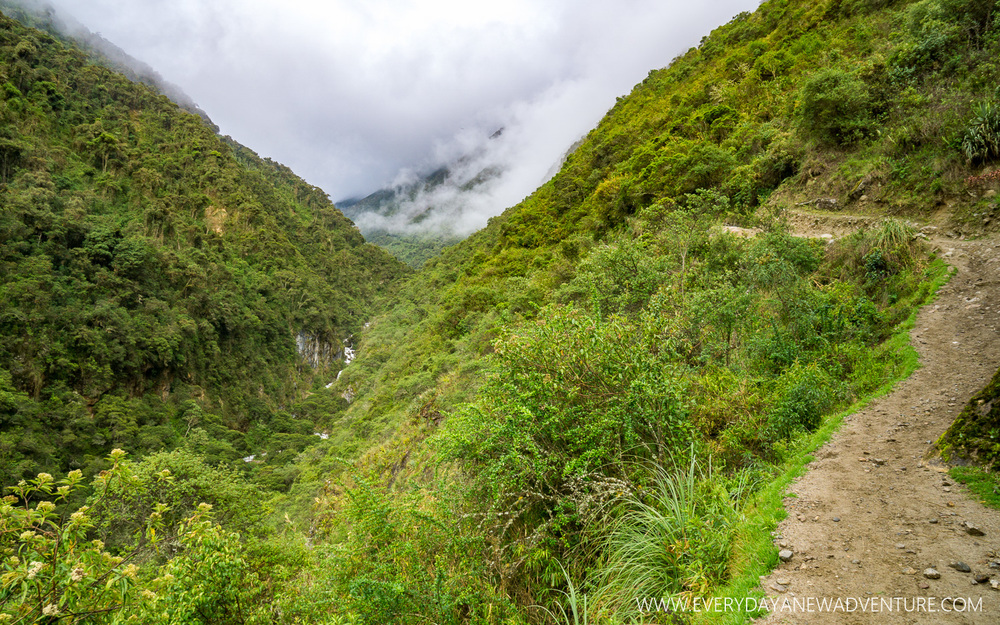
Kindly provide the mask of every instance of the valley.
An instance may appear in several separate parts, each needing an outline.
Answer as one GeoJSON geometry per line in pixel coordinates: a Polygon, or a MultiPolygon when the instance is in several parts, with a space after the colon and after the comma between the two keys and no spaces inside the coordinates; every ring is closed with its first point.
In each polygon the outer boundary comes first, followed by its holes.
{"type": "MultiPolygon", "coordinates": [[[[643,599],[902,597],[981,597],[983,612],[954,614],[797,614],[746,609],[669,615],[672,622],[993,622],[997,610],[1000,432],[997,238],[1000,180],[1000,7],[984,0],[770,0],[717,29],[625,94],[537,190],[464,239],[444,231],[372,244],[324,192],[143,84],[96,63],[63,33],[0,16],[0,479],[0,622],[440,624],[651,623],[665,620],[641,608],[643,599]]],[[[400,207],[382,193],[344,211],[392,213],[400,207]]],[[[426,181],[394,192],[413,197],[434,191],[426,181]]]]}

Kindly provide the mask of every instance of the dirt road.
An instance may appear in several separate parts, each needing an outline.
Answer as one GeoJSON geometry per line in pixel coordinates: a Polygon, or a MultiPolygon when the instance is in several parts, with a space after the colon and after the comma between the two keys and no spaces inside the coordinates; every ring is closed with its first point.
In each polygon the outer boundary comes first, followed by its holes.
{"type": "Polygon", "coordinates": [[[945,431],[972,395],[982,389],[1000,364],[1000,241],[996,236],[978,241],[932,240],[957,272],[932,303],[920,312],[910,340],[920,355],[921,368],[887,395],[847,418],[842,428],[816,455],[807,473],[794,484],[785,503],[790,516],[777,527],[775,545],[794,554],[761,583],[779,609],[758,623],[914,624],[951,623],[1000,624],[1000,590],[972,582],[978,574],[1000,581],[1000,511],[985,508],[939,466],[924,461],[931,444],[945,431]],[[818,602],[842,600],[842,611],[819,612],[818,602]],[[946,598],[971,599],[965,612],[962,601],[949,602],[946,598]]]}

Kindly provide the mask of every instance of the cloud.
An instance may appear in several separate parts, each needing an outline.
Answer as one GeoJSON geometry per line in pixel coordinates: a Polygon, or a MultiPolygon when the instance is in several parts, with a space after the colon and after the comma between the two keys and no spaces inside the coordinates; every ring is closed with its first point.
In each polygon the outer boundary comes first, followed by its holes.
{"type": "Polygon", "coordinates": [[[757,0],[685,2],[678,0],[509,0],[481,3],[456,0],[212,0],[49,0],[59,11],[65,11],[182,87],[212,118],[225,134],[288,166],[338,199],[370,193],[408,171],[427,171],[458,155],[480,149],[478,162],[502,167],[505,173],[467,202],[474,210],[461,223],[463,232],[482,225],[487,217],[522,199],[540,185],[570,145],[593,127],[616,100],[653,69],[661,67],[741,10],[754,10],[757,0]],[[506,129],[501,141],[485,140],[500,127],[506,129]]]}

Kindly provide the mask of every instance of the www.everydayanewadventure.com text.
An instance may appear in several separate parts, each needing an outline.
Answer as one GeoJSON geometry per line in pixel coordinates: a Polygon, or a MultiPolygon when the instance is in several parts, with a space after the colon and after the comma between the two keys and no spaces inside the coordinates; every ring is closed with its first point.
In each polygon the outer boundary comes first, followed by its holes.
{"type": "Polygon", "coordinates": [[[673,598],[636,598],[637,608],[644,613],[715,612],[755,612],[759,610],[780,613],[853,613],[914,612],[933,613],[956,612],[960,613],[983,612],[983,598],[945,597],[849,597],[827,598],[805,597],[763,598],[749,597],[745,598],[719,597],[707,599],[699,598],[673,598]]]}

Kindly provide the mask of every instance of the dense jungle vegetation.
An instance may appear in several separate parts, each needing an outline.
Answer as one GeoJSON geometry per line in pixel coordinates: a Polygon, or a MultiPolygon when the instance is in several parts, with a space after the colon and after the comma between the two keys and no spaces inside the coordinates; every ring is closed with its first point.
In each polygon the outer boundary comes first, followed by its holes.
{"type": "Polygon", "coordinates": [[[432,258],[412,275],[363,240],[321,192],[210,130],[154,93],[89,64],[50,36],[3,21],[0,257],[4,278],[0,299],[0,463],[11,492],[0,510],[0,612],[11,622],[266,623],[641,623],[636,597],[706,597],[741,578],[751,558],[777,559],[752,541],[772,528],[757,499],[826,418],[906,374],[914,365],[899,332],[947,275],[906,221],[946,208],[956,232],[977,233],[994,219],[1000,140],[1000,5],[987,0],[770,0],[719,29],[622,97],[549,182],[465,241],[432,258]],[[818,200],[884,219],[836,242],[791,236],[782,209],[818,200]],[[295,353],[298,333],[324,340],[328,361],[315,371],[295,353]],[[337,345],[356,331],[358,356],[336,380],[337,345]]]}
{"type": "Polygon", "coordinates": [[[62,473],[79,468],[90,476],[107,467],[104,458],[114,446],[142,453],[187,445],[215,464],[270,451],[269,462],[247,466],[279,483],[287,461],[313,440],[313,422],[294,417],[285,407],[304,396],[313,383],[326,383],[335,376],[344,341],[372,313],[372,302],[405,268],[363,238],[320,191],[231,140],[217,137],[201,118],[182,111],[164,97],[109,70],[87,63],[80,51],[60,45],[50,34],[24,29],[5,17],[0,32],[0,272],[4,276],[0,291],[0,481],[8,485],[41,472],[62,473]],[[296,339],[314,350],[315,363],[303,363],[296,350],[296,339]]]}

